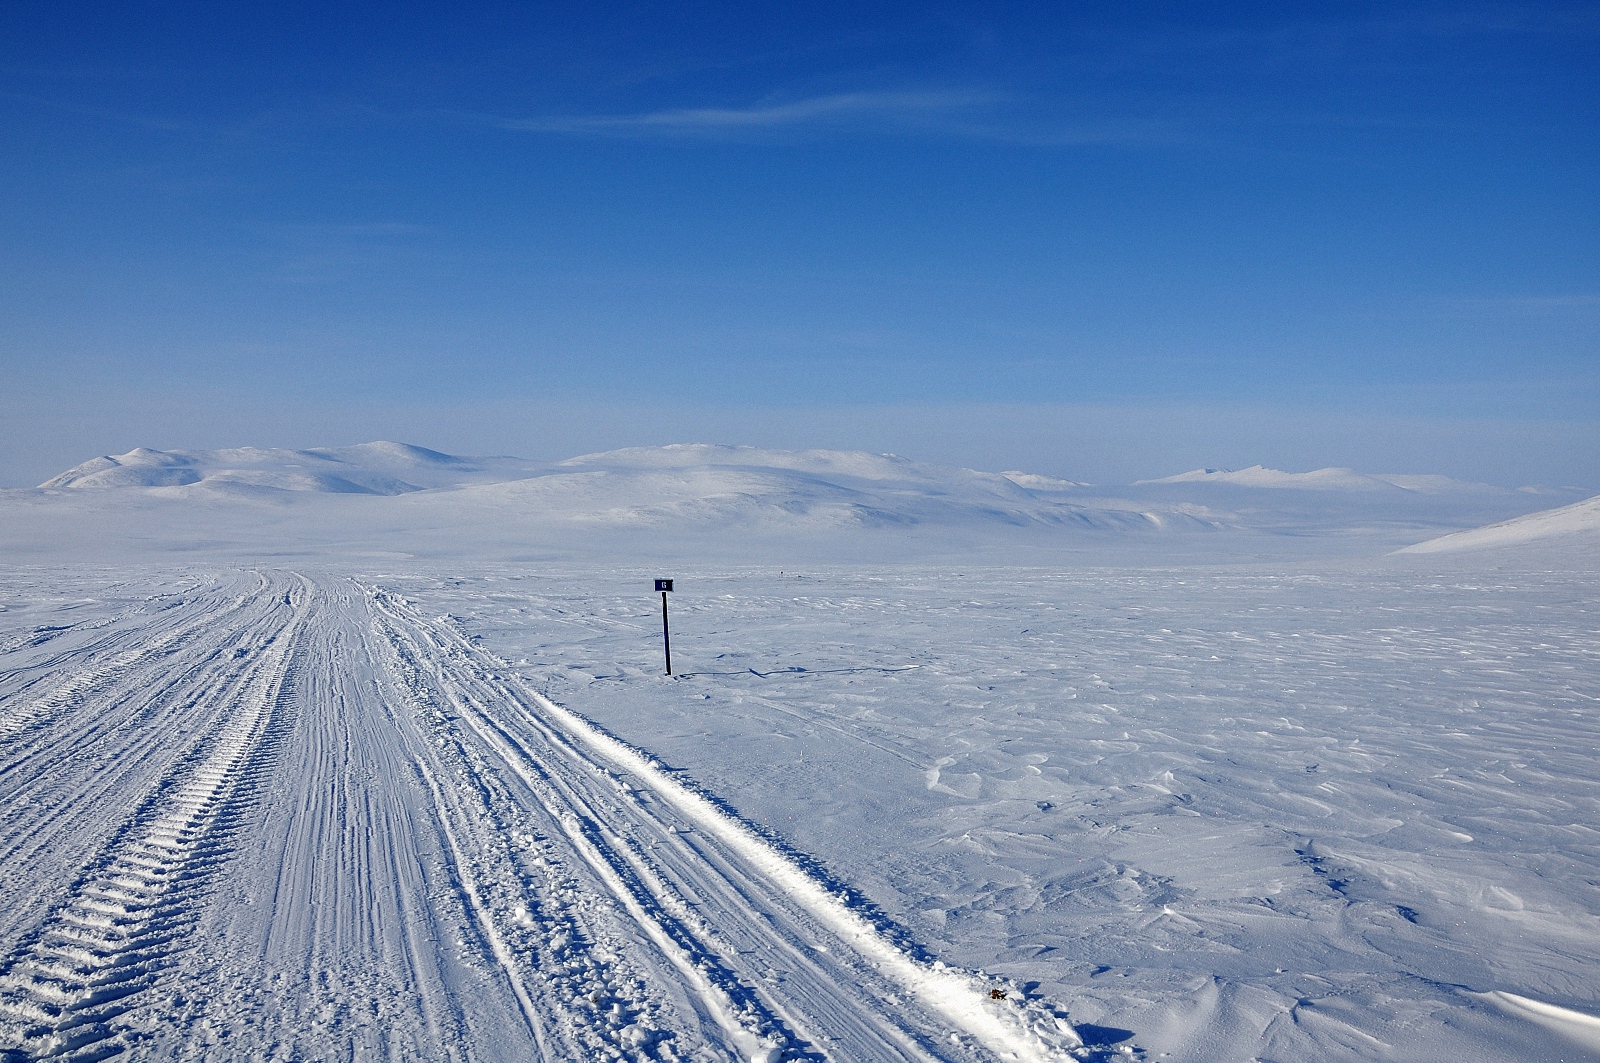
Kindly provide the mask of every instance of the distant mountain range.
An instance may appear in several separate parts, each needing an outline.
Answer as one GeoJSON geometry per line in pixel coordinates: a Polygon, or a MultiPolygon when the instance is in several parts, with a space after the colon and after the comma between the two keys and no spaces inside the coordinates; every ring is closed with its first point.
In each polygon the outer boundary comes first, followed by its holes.
{"type": "MultiPolygon", "coordinates": [[[[308,506],[313,496],[393,496],[384,509],[362,508],[359,520],[416,528],[523,536],[521,529],[647,529],[813,537],[850,529],[948,530],[981,537],[1009,529],[1054,538],[1085,534],[1096,540],[1222,532],[1362,541],[1389,548],[1575,501],[1584,493],[1570,489],[1510,489],[1428,475],[1367,474],[1337,467],[1296,474],[1257,466],[1236,471],[1201,469],[1121,487],[1106,487],[1021,471],[983,472],[858,451],[769,449],[698,444],[625,449],[545,463],[512,457],[461,457],[403,443],[375,442],[355,446],[301,450],[250,448],[160,451],[142,448],[84,462],[34,489],[41,500],[71,496],[204,502],[208,513],[229,502],[308,506]]],[[[357,520],[348,502],[344,524],[357,520]]]]}
{"type": "MultiPolygon", "coordinates": [[[[1437,475],[1363,474],[1347,468],[1333,467],[1302,473],[1290,473],[1258,465],[1239,470],[1198,469],[1159,479],[1137,481],[1135,486],[1159,484],[1210,484],[1257,488],[1326,491],[1407,491],[1428,494],[1471,492],[1501,492],[1507,489],[1437,475]]],[[[1519,490],[1534,493],[1539,489],[1525,488],[1519,490]]]]}

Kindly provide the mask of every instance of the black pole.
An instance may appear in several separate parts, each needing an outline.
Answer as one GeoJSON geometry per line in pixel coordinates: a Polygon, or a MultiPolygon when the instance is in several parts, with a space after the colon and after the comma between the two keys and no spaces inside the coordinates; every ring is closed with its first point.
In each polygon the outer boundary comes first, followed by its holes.
{"type": "Polygon", "coordinates": [[[662,602],[663,639],[664,643],[666,670],[667,675],[672,675],[670,651],[670,635],[668,621],[667,592],[662,591],[662,602]]]}

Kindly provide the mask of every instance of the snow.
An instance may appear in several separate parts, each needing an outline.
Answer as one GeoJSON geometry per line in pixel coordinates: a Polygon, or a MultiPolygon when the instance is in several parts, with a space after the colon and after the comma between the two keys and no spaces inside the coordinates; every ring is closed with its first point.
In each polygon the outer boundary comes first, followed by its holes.
{"type": "Polygon", "coordinates": [[[1433,553],[1514,546],[1554,539],[1559,540],[1588,541],[1591,549],[1600,546],[1600,495],[1568,506],[1538,512],[1486,527],[1454,533],[1413,545],[1404,550],[1409,553],[1433,553]]]}
{"type": "Polygon", "coordinates": [[[1159,479],[1138,481],[1139,484],[1199,483],[1288,490],[1387,491],[1399,490],[1432,493],[1503,490],[1489,485],[1462,481],[1438,475],[1378,474],[1363,474],[1347,468],[1331,467],[1303,473],[1290,473],[1258,465],[1239,470],[1197,469],[1159,479]]]}
{"type": "MultiPolygon", "coordinates": [[[[1270,1061],[1600,1059],[1600,722],[1600,566],[1588,532],[1494,538],[1500,549],[1388,555],[1440,524],[1549,497],[1473,490],[1320,493],[1194,482],[1117,488],[932,466],[886,455],[689,446],[592,455],[556,464],[469,458],[385,444],[317,451],[135,452],[83,466],[58,486],[0,496],[0,932],[0,1058],[407,1058],[1270,1061]],[[296,466],[363,484],[385,476],[418,489],[390,495],[205,482],[227,471],[279,475],[296,466]],[[118,470],[190,470],[190,484],[81,488],[68,484],[118,470]],[[675,676],[661,675],[660,601],[651,579],[670,576],[675,676]],[[1207,508],[1190,491],[1250,493],[1207,508]],[[1045,520],[1071,506],[1094,519],[1045,520]]],[[[1512,523],[1592,528],[1593,501],[1512,523]]]]}
{"type": "Polygon", "coordinates": [[[1097,486],[1017,471],[998,474],[860,452],[770,450],[697,444],[616,451],[547,464],[512,458],[464,458],[394,443],[310,450],[137,451],[84,463],[32,491],[0,491],[0,513],[13,554],[48,556],[69,547],[76,557],[131,558],[149,553],[229,552],[240,557],[341,556],[505,557],[600,552],[624,556],[806,557],[892,560],[941,556],[1051,562],[1067,551],[1127,561],[1130,549],[1151,560],[1379,553],[1577,499],[1581,491],[1534,493],[1463,486],[1459,490],[1289,491],[1211,482],[1151,482],[1121,487],[1097,486]],[[107,506],[116,514],[113,527],[102,527],[107,506]]]}
{"type": "Polygon", "coordinates": [[[1550,1030],[1577,1047],[1600,1055],[1600,1017],[1590,1015],[1502,991],[1493,991],[1483,995],[1484,999],[1510,1013],[1550,1030]]]}
{"type": "Polygon", "coordinates": [[[543,466],[513,458],[461,458],[407,444],[382,441],[348,447],[295,450],[250,447],[208,451],[159,451],[140,447],[124,455],[96,457],[40,484],[42,489],[175,488],[222,489],[239,488],[289,492],[395,494],[531,474],[543,466]]]}
{"type": "Polygon", "coordinates": [[[1050,491],[1068,491],[1072,489],[1093,486],[1087,483],[1014,470],[1001,473],[1003,476],[1022,487],[1030,489],[1050,491]]]}

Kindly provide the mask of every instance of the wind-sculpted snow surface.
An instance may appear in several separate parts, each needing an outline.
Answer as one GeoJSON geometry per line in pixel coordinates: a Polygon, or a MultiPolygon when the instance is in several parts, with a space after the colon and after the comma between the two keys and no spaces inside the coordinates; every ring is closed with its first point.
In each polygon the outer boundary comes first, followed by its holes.
{"type": "Polygon", "coordinates": [[[659,675],[659,614],[650,607],[648,572],[513,573],[399,581],[409,597],[442,611],[556,699],[736,801],[742,814],[817,857],[933,953],[1065,1005],[1091,1050],[1189,1062],[1598,1059],[1600,939],[1600,655],[1595,567],[1536,556],[1486,572],[1460,559],[1263,568],[1019,570],[812,569],[675,572],[673,679],[659,675]]]}
{"type": "Polygon", "coordinates": [[[1069,1060],[1089,1056],[1063,1013],[1016,983],[940,963],[815,863],[741,820],[729,805],[530,688],[448,619],[429,615],[379,583],[271,572],[140,581],[55,574],[47,589],[7,585],[0,700],[0,1059],[310,1058],[775,1060],[1069,1060]]]}

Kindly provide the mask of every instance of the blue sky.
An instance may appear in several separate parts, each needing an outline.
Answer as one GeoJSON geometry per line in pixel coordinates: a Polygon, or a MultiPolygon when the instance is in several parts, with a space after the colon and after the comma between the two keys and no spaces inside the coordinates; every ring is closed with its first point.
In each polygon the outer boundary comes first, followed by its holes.
{"type": "Polygon", "coordinates": [[[386,436],[456,450],[556,457],[604,447],[689,440],[862,447],[966,464],[1116,480],[1209,464],[1356,465],[1377,471],[1441,471],[1505,482],[1600,482],[1600,4],[1300,4],[662,5],[19,4],[0,9],[0,359],[5,361],[0,481],[27,484],[92,454],[137,446],[322,445],[386,436]]]}

